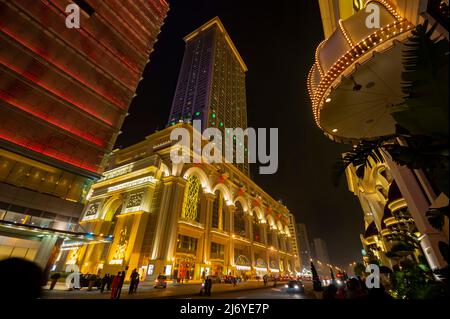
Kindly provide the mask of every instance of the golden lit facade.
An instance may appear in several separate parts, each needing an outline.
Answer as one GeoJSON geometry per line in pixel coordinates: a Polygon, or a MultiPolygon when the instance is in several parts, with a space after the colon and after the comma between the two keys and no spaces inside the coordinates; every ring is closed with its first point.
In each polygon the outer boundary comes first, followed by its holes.
{"type": "Polygon", "coordinates": [[[216,164],[198,163],[172,164],[170,157],[170,132],[175,128],[183,127],[193,131],[190,125],[181,123],[149,136],[144,141],[113,153],[103,178],[92,186],[90,196],[81,223],[87,231],[113,238],[111,244],[95,244],[82,246],[76,261],[83,273],[116,273],[120,270],[138,268],[142,276],[150,280],[161,274],[166,274],[174,278],[199,280],[207,275],[236,275],[253,277],[268,274],[294,274],[300,270],[293,216],[286,207],[273,199],[232,164],[216,164]]]}
{"type": "MultiPolygon", "coordinates": [[[[364,215],[364,234],[361,235],[361,241],[364,248],[363,259],[367,264],[372,257],[379,260],[381,264],[391,267],[395,264],[395,260],[386,255],[396,244],[415,238],[417,242],[420,236],[413,218],[408,208],[407,202],[403,197],[388,165],[384,159],[378,159],[376,162],[373,157],[369,157],[369,164],[365,166],[363,172],[357,172],[357,169],[351,164],[346,171],[349,190],[359,199],[364,215]]],[[[418,261],[419,256],[423,254],[418,246],[411,253],[410,257],[414,261],[418,261]]]]}
{"type": "MultiPolygon", "coordinates": [[[[328,138],[336,142],[356,144],[361,140],[369,140],[382,136],[389,136],[395,133],[395,122],[391,114],[399,109],[404,102],[404,95],[402,89],[403,56],[408,38],[415,26],[428,20],[431,25],[437,23],[432,38],[444,37],[448,39],[448,21],[445,17],[448,6],[445,1],[423,0],[318,0],[320,9],[325,38],[317,47],[315,53],[315,61],[308,75],[307,81],[315,122],[328,138]]],[[[387,166],[403,197],[421,235],[419,243],[432,270],[446,268],[447,264],[440,253],[439,242],[448,242],[448,233],[436,231],[428,222],[426,213],[430,207],[444,207],[448,202],[448,198],[442,199],[435,192],[424,172],[397,165],[388,156],[382,160],[387,166]]],[[[382,175],[369,178],[354,176],[347,171],[347,176],[351,191],[360,198],[365,215],[367,229],[381,233],[384,210],[387,202],[374,187],[383,181],[382,175]],[[372,222],[367,219],[374,218],[374,225],[368,228],[372,222]],[[378,216],[366,216],[369,212],[378,216]]],[[[364,238],[371,237],[371,243],[382,250],[384,244],[375,241],[370,230],[364,238]]],[[[403,216],[401,210],[396,217],[403,216]]],[[[403,141],[393,141],[401,145],[403,141]]],[[[388,214],[397,215],[391,210],[388,214]]],[[[387,195],[390,189],[384,189],[387,195]]]]}

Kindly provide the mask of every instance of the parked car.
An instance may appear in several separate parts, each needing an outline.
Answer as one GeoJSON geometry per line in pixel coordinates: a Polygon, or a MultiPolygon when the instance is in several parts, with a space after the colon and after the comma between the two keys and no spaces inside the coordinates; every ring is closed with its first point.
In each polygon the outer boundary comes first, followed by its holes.
{"type": "Polygon", "coordinates": [[[294,280],[289,280],[285,286],[287,292],[304,292],[304,286],[302,282],[300,281],[294,280]]]}
{"type": "Polygon", "coordinates": [[[159,275],[155,281],[154,289],[155,288],[159,288],[157,287],[166,288],[167,284],[167,276],[163,275],[159,275]]]}

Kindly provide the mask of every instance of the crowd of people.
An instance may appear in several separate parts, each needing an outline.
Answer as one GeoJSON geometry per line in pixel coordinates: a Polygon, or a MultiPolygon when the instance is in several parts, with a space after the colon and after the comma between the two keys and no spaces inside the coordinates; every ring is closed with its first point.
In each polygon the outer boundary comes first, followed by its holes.
{"type": "MultiPolygon", "coordinates": [[[[119,299],[121,294],[123,285],[125,280],[126,272],[124,271],[120,271],[115,275],[106,274],[102,277],[94,274],[80,274],[79,282],[74,282],[75,286],[73,288],[77,290],[87,287],[87,291],[91,291],[95,287],[99,289],[101,293],[108,291],[111,293],[111,299],[119,299]]],[[[140,276],[136,269],[134,269],[131,274],[129,280],[130,281],[128,293],[129,295],[136,294],[140,279],[140,276]]],[[[54,289],[56,283],[62,276],[58,273],[53,273],[50,278],[51,281],[50,286],[50,290],[54,289]]]]}
{"type": "Polygon", "coordinates": [[[386,292],[384,286],[380,283],[380,288],[367,288],[364,281],[358,277],[354,277],[344,281],[341,285],[337,284],[337,281],[334,281],[329,285],[324,288],[322,295],[323,299],[382,299],[384,300],[389,299],[393,298],[386,292]]]}

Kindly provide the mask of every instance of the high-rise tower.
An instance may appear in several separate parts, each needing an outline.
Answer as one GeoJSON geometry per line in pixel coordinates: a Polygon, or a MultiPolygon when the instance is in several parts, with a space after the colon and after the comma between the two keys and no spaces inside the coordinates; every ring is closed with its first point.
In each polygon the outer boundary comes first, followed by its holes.
{"type": "MultiPolygon", "coordinates": [[[[186,47],[169,118],[168,125],[173,125],[180,121],[190,121],[198,119],[202,121],[202,129],[209,127],[215,127],[220,129],[224,135],[229,133],[225,128],[247,128],[247,117],[245,83],[245,75],[247,68],[219,18],[215,17],[185,37],[186,47]]],[[[235,164],[239,169],[248,175],[250,170],[246,159],[245,163],[235,164]]]]}

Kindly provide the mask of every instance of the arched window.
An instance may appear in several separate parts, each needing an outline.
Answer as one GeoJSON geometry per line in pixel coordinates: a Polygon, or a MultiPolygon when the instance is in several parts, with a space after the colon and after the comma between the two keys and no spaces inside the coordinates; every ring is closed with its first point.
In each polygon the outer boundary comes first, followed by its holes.
{"type": "Polygon", "coordinates": [[[182,214],[181,218],[188,221],[194,221],[198,222],[200,217],[200,197],[201,185],[200,181],[198,177],[192,174],[188,178],[188,179],[184,195],[182,214]]]}
{"type": "Polygon", "coordinates": [[[234,216],[234,233],[242,237],[246,237],[245,217],[244,212],[244,211],[240,202],[238,202],[240,201],[236,202],[236,210],[234,216]]]}
{"type": "Polygon", "coordinates": [[[225,228],[223,226],[224,206],[223,193],[217,190],[215,193],[215,198],[213,204],[212,218],[211,227],[215,228],[223,230],[221,229],[225,228]]]}

